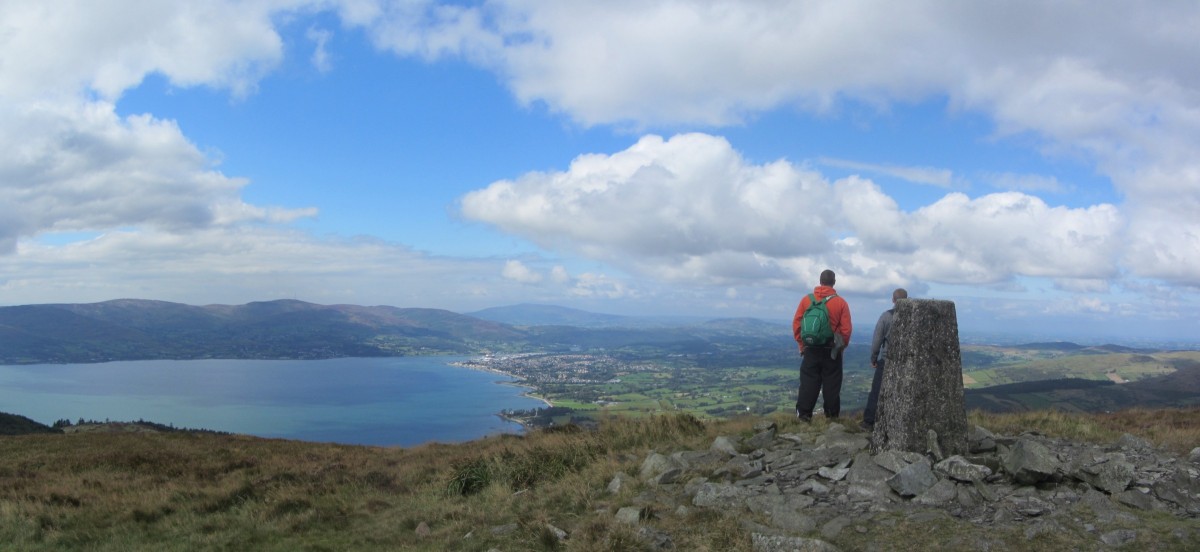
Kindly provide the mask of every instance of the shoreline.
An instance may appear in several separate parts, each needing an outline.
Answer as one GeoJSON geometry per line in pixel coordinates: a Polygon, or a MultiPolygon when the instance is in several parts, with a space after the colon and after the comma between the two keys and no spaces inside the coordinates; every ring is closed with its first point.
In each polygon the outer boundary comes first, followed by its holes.
{"type": "MultiPolygon", "coordinates": [[[[526,388],[528,391],[520,396],[540,401],[547,407],[554,407],[553,402],[545,397],[535,394],[536,387],[527,383],[519,383],[525,381],[524,377],[515,374],[509,373],[499,369],[469,361],[448,362],[449,365],[462,368],[502,375],[510,378],[514,381],[498,381],[494,383],[502,385],[507,385],[526,388]]],[[[528,429],[528,426],[523,422],[517,419],[506,416],[502,414],[497,414],[500,418],[520,424],[523,428],[528,429]]]]}
{"type": "MultiPolygon", "coordinates": [[[[553,407],[554,405],[551,401],[541,396],[532,393],[532,392],[522,393],[521,396],[540,401],[548,407],[553,407]]],[[[534,388],[526,384],[508,381],[498,381],[495,383],[502,385],[506,385],[518,387],[522,387],[527,389],[534,390],[534,388]]]]}

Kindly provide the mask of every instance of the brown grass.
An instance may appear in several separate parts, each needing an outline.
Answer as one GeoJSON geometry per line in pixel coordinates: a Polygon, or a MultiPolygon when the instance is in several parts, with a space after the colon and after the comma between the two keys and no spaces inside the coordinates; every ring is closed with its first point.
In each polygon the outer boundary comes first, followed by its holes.
{"type": "Polygon", "coordinates": [[[1178,409],[1132,409],[1111,413],[1098,414],[1066,412],[1050,410],[1000,414],[990,414],[977,411],[970,413],[971,422],[1001,434],[1016,435],[1024,431],[1035,431],[1053,436],[1095,443],[1111,443],[1125,433],[1136,435],[1178,455],[1185,456],[1195,447],[1200,445],[1200,407],[1178,409]]]}
{"type": "MultiPolygon", "coordinates": [[[[687,415],[606,420],[598,431],[543,431],[524,436],[499,436],[457,445],[434,444],[408,449],[348,446],[209,434],[89,433],[0,437],[0,548],[31,551],[222,550],[507,550],[621,551],[650,549],[634,528],[614,521],[617,509],[636,504],[646,507],[652,516],[642,525],[671,535],[676,550],[750,551],[745,522],[765,522],[746,512],[715,512],[692,507],[683,498],[636,481],[614,496],[605,489],[617,471],[635,475],[647,453],[706,448],[716,435],[750,434],[758,416],[704,424],[687,415]],[[483,471],[470,493],[454,485],[472,465],[483,471]],[[571,538],[560,542],[549,527],[565,530],[571,538]]],[[[995,415],[972,414],[973,421],[1002,434],[1031,430],[1106,443],[1127,431],[1184,454],[1196,440],[1200,409],[1174,411],[1137,411],[1101,416],[1054,413],[995,415]]],[[[905,524],[848,531],[835,543],[847,550],[907,542],[928,530],[937,530],[939,542],[970,545],[971,526],[950,521],[924,526],[905,524]]],[[[819,419],[810,427],[782,415],[774,418],[783,432],[822,431],[828,423],[819,419]]],[[[1063,548],[1070,536],[1047,536],[1043,549],[1063,548]]]]}

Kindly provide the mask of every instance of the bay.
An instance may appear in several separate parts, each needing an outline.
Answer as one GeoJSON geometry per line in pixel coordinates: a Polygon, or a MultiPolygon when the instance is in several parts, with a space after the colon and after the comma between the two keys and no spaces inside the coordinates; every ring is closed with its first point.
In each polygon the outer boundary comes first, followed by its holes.
{"type": "Polygon", "coordinates": [[[0,365],[0,411],[22,415],[49,425],[58,419],[130,421],[143,420],[180,427],[209,429],[264,437],[351,444],[409,447],[429,442],[461,443],[496,433],[521,433],[521,425],[503,419],[497,414],[504,409],[527,409],[545,406],[544,402],[522,395],[529,389],[515,385],[513,377],[450,365],[467,357],[348,358],[325,360],[251,360],[127,361],[85,364],[0,365]]]}

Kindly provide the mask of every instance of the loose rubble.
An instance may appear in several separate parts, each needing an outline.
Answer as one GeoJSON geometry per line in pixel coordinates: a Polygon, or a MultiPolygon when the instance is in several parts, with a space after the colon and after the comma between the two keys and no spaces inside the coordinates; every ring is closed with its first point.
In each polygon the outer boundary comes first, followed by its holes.
{"type": "MultiPolygon", "coordinates": [[[[988,529],[1015,529],[1031,540],[1045,534],[1075,533],[1083,550],[1119,547],[1138,542],[1139,532],[1150,530],[1136,526],[1139,512],[1161,512],[1187,519],[1200,518],[1200,448],[1184,460],[1154,448],[1143,440],[1127,435],[1108,446],[1077,443],[1028,432],[1015,437],[998,436],[976,425],[968,433],[968,453],[939,459],[931,451],[924,454],[892,450],[871,455],[868,434],[832,422],[823,433],[779,433],[774,422],[761,422],[751,437],[720,436],[707,450],[651,452],[642,462],[637,476],[660,501],[664,494],[678,502],[676,514],[686,514],[692,507],[751,514],[744,523],[756,551],[838,550],[834,543],[847,529],[862,533],[882,519],[918,521],[952,518],[979,526],[978,541],[961,543],[964,548],[995,548],[987,542],[988,529]]],[[[655,529],[648,506],[634,504],[619,509],[619,520],[646,528],[653,548],[671,548],[672,538],[655,529]]],[[[1184,548],[1195,542],[1200,550],[1200,523],[1188,529],[1175,529],[1169,538],[1184,548]]],[[[613,494],[633,484],[628,474],[618,473],[607,488],[613,494]]]]}

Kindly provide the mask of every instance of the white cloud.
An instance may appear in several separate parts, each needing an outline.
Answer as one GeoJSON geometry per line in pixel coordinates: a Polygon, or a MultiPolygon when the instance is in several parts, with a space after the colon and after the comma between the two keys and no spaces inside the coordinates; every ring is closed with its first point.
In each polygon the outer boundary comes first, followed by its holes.
{"type": "MultiPolygon", "coordinates": [[[[954,1],[804,3],[498,0],[475,6],[363,0],[160,2],[0,2],[0,255],[6,286],[55,301],[135,295],[183,300],[199,296],[185,275],[205,275],[233,301],[263,298],[285,281],[313,297],[352,301],[359,285],[393,290],[396,304],[415,304],[393,283],[398,276],[431,275],[438,285],[412,284],[416,304],[438,297],[520,297],[530,286],[494,278],[508,266],[433,258],[368,242],[319,240],[273,227],[317,211],[249,205],[239,197],[246,180],[224,175],[169,121],[150,115],[120,118],[112,104],[152,73],[179,87],[206,86],[245,96],[281,61],[285,49],[276,26],[293,15],[334,8],[347,26],[361,26],[382,49],[433,61],[457,56],[495,72],[523,104],[541,104],[583,126],[725,125],[743,123],[771,109],[800,109],[837,117],[841,105],[863,104],[884,112],[897,103],[943,98],[953,109],[984,114],[996,124],[996,137],[1028,136],[1048,154],[1086,158],[1125,195],[1122,206],[1056,207],[1023,192],[1053,191],[1058,181],[1001,174],[1008,192],[977,197],[955,194],[907,213],[880,186],[861,176],[830,182],[820,174],[784,161],[748,164],[725,140],[706,134],[647,137],[623,152],[580,156],[563,172],[531,173],[465,195],[462,212],[550,249],[571,250],[671,285],[808,285],[821,268],[837,266],[843,287],[874,292],[919,281],[1001,284],[1018,275],[1043,276],[1082,290],[1122,272],[1200,288],[1200,167],[1194,159],[1200,143],[1200,47],[1192,35],[1200,23],[1200,7],[1186,2],[1145,8],[1117,2],[964,4],[954,1]],[[101,238],[49,248],[30,236],[76,231],[101,232],[101,238]]],[[[574,277],[554,266],[548,280],[584,297],[635,298],[664,290],[593,272],[574,277]]],[[[949,170],[862,163],[857,169],[938,185],[954,181],[949,170]]],[[[312,31],[314,67],[326,67],[326,31],[312,31]]],[[[545,276],[522,263],[517,280],[545,276]]]]}
{"type": "Polygon", "coordinates": [[[13,254],[0,255],[0,298],[21,297],[23,303],[91,302],[125,297],[158,299],[193,304],[223,303],[232,304],[279,298],[294,298],[320,303],[380,304],[474,310],[510,301],[532,300],[522,284],[495,278],[502,268],[501,262],[431,256],[376,239],[358,238],[315,238],[299,231],[247,225],[234,227],[212,227],[181,233],[150,230],[113,230],[89,240],[52,246],[24,239],[13,254]]]}
{"type": "Polygon", "coordinates": [[[1110,282],[1104,279],[1087,279],[1065,278],[1058,278],[1054,280],[1054,287],[1060,290],[1077,293],[1106,293],[1110,291],[1111,287],[1110,282]]]}
{"type": "MultiPolygon", "coordinates": [[[[1130,273],[1200,287],[1200,223],[1193,214],[1200,203],[1200,173],[1194,154],[1200,144],[1200,44],[1193,36],[1200,23],[1200,5],[1185,2],[1155,5],[1154,10],[1122,2],[1052,3],[1029,1],[982,4],[944,0],[835,2],[682,2],[628,1],[533,2],[512,0],[471,8],[403,4],[403,9],[377,10],[354,21],[368,28],[380,45],[398,53],[434,59],[456,55],[497,72],[522,103],[541,103],[583,125],[736,125],[768,110],[787,107],[836,115],[840,105],[856,102],[886,112],[893,104],[944,98],[952,109],[980,113],[994,121],[996,137],[1027,135],[1048,155],[1073,155],[1093,162],[1135,206],[1126,210],[1132,238],[1141,245],[1126,258],[1130,273]]],[[[1056,180],[1004,177],[997,182],[1006,189],[1031,192],[1060,190],[1056,180]]],[[[946,173],[873,165],[874,170],[920,182],[944,184],[946,173]]]]}
{"type": "Polygon", "coordinates": [[[949,188],[953,186],[954,182],[953,172],[948,169],[941,169],[930,167],[910,167],[891,165],[866,163],[841,159],[823,157],[818,159],[818,163],[829,166],[885,175],[905,180],[914,183],[930,185],[943,188],[949,188]]]}
{"type": "Polygon", "coordinates": [[[1016,192],[1003,192],[972,199],[961,193],[951,193],[935,203],[917,210],[912,217],[912,233],[920,248],[916,255],[924,260],[913,272],[922,279],[945,282],[990,283],[1016,275],[1074,278],[1110,278],[1116,276],[1122,221],[1115,207],[1103,204],[1080,209],[1049,206],[1039,198],[1016,192]]]}
{"type": "Polygon", "coordinates": [[[1066,314],[1074,314],[1079,313],[1109,315],[1114,309],[1114,305],[1108,302],[1092,297],[1080,297],[1070,300],[1062,300],[1056,301],[1043,305],[1043,312],[1047,314],[1060,316],[1066,314]]]}
{"type": "Polygon", "coordinates": [[[272,20],[272,10],[288,8],[294,2],[158,2],[0,2],[0,156],[0,209],[6,216],[0,227],[0,254],[12,254],[20,239],[40,234],[144,227],[157,231],[188,232],[209,227],[261,222],[282,223],[317,214],[314,208],[294,209],[249,205],[239,197],[247,180],[227,177],[185,137],[175,122],[145,114],[121,118],[115,111],[116,98],[154,72],[178,86],[203,85],[230,89],[236,96],[253,91],[259,77],[282,58],[282,43],[272,20]]]}
{"type": "Polygon", "coordinates": [[[584,273],[575,278],[574,287],[569,291],[570,295],[581,297],[599,297],[607,299],[619,299],[628,297],[636,294],[622,281],[609,277],[603,274],[584,273]]]}
{"type": "Polygon", "coordinates": [[[332,36],[330,31],[314,27],[310,27],[306,32],[305,36],[314,43],[314,50],[310,60],[314,68],[323,73],[329,73],[333,68],[331,55],[328,50],[328,43],[332,36]]]}
{"type": "Polygon", "coordinates": [[[207,85],[229,89],[241,95],[254,89],[259,78],[279,62],[283,54],[282,42],[274,27],[272,12],[304,2],[238,2],[217,0],[202,2],[165,2],[68,0],[56,2],[27,2],[13,1],[0,3],[0,97],[12,101],[38,100],[49,94],[70,97],[84,89],[112,101],[151,73],[160,73],[179,86],[207,85]]]}
{"type": "Polygon", "coordinates": [[[647,135],[630,148],[613,155],[590,154],[577,157],[565,173],[529,173],[514,181],[501,181],[462,197],[462,210],[468,218],[483,220],[546,247],[574,250],[611,263],[641,263],[668,278],[695,272],[711,273],[771,270],[770,266],[751,268],[740,256],[818,253],[830,244],[824,228],[835,223],[824,206],[833,198],[832,189],[819,176],[782,162],[763,165],[749,165],[721,138],[700,134],[686,134],[668,140],[647,135]]]}
{"type": "Polygon", "coordinates": [[[1056,194],[1068,193],[1069,188],[1063,184],[1054,176],[1031,174],[1003,173],[987,173],[980,177],[992,186],[1004,190],[1034,193],[1046,192],[1056,194]]]}
{"type": "Polygon", "coordinates": [[[1115,206],[1104,204],[1083,208],[1053,207],[1036,197],[1017,192],[996,193],[974,198],[956,192],[912,212],[900,211],[895,201],[870,181],[855,176],[831,183],[784,160],[761,165],[747,163],[725,140],[705,134],[687,134],[665,139],[648,135],[621,153],[580,155],[563,173],[530,173],[512,181],[500,181],[462,197],[464,216],[489,223],[548,248],[577,252],[660,280],[698,284],[753,283],[786,287],[806,285],[826,265],[842,272],[841,286],[873,292],[914,281],[977,284],[998,284],[1020,275],[1052,278],[1105,279],[1117,276],[1123,222],[1115,206]]]}
{"type": "Polygon", "coordinates": [[[502,277],[522,283],[529,284],[535,284],[540,282],[544,279],[542,275],[534,271],[518,260],[508,260],[505,264],[502,270],[502,277]]]}
{"type": "Polygon", "coordinates": [[[566,268],[560,265],[557,265],[552,268],[550,275],[551,281],[557,284],[564,284],[570,281],[570,276],[566,268]]]}
{"type": "Polygon", "coordinates": [[[97,101],[84,103],[28,104],[0,108],[0,195],[0,210],[6,213],[7,224],[0,228],[0,243],[13,244],[19,237],[48,232],[101,230],[146,224],[169,230],[195,229],[209,225],[261,221],[281,222],[315,214],[313,209],[291,210],[250,206],[242,202],[238,195],[246,180],[226,177],[212,168],[210,161],[187,140],[174,123],[142,115],[120,119],[108,102],[97,101]]]}

